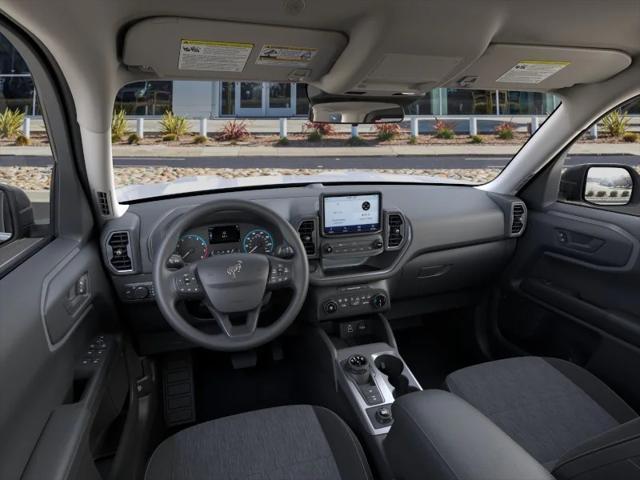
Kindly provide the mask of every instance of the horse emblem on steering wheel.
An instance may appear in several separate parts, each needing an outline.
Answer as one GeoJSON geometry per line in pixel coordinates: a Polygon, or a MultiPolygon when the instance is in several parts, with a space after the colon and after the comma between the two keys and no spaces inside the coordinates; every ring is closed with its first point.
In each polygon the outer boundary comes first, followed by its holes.
{"type": "Polygon", "coordinates": [[[226,274],[234,279],[236,279],[237,275],[241,272],[243,264],[242,260],[238,260],[233,264],[226,268],[226,274]]]}

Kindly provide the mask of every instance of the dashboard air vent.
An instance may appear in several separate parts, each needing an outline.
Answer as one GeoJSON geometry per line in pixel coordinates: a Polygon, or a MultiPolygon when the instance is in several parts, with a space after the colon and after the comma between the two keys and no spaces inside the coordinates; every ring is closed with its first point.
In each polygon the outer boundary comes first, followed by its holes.
{"type": "Polygon", "coordinates": [[[527,212],[526,207],[524,203],[512,203],[511,228],[511,236],[517,236],[522,234],[525,228],[526,224],[526,216],[527,212]]]}
{"type": "Polygon", "coordinates": [[[315,238],[316,222],[313,220],[306,220],[301,222],[298,228],[298,231],[306,252],[308,256],[314,256],[316,253],[316,245],[315,238]]]}
{"type": "Polygon", "coordinates": [[[98,206],[102,215],[107,216],[111,215],[110,214],[110,206],[107,193],[102,191],[98,191],[97,194],[97,198],[98,206]]]}
{"type": "Polygon", "coordinates": [[[387,218],[388,226],[387,248],[392,249],[397,248],[403,243],[405,231],[404,225],[405,226],[403,217],[398,213],[390,213],[387,218]]]}
{"type": "Polygon", "coordinates": [[[115,270],[119,272],[125,272],[132,271],[132,263],[129,245],[130,244],[129,233],[125,231],[112,232],[107,242],[110,249],[108,253],[110,263],[115,270]]]}

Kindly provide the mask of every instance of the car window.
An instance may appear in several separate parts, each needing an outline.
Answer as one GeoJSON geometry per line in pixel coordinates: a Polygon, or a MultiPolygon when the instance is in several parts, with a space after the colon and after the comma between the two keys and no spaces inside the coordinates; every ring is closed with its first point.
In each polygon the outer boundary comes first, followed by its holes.
{"type": "MultiPolygon", "coordinates": [[[[634,191],[640,188],[640,98],[634,98],[613,109],[586,129],[569,150],[565,159],[559,196],[560,201],[620,211],[622,207],[633,207],[635,202],[634,191]]],[[[631,212],[630,208],[625,208],[624,212],[631,212]]]]}
{"type": "Polygon", "coordinates": [[[11,247],[14,252],[17,243],[29,243],[35,239],[44,238],[50,235],[52,178],[54,163],[46,128],[43,119],[38,95],[28,67],[18,52],[5,37],[0,34],[0,251],[11,247]]]}
{"type": "Polygon", "coordinates": [[[315,124],[308,122],[309,105],[304,84],[293,83],[208,81],[144,81],[123,86],[116,97],[112,129],[115,182],[120,202],[169,194],[239,185],[323,181],[377,181],[484,184],[496,177],[530,136],[558,105],[558,99],[549,94],[527,92],[436,89],[411,105],[403,123],[353,126],[315,124]]]}

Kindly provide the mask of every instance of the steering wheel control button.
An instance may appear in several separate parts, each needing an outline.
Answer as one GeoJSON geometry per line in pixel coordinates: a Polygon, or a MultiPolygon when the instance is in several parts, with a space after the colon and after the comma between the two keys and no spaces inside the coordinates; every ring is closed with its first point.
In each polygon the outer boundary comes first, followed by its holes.
{"type": "Polygon", "coordinates": [[[191,295],[197,295],[201,293],[201,289],[195,276],[195,274],[191,273],[185,273],[177,278],[176,283],[177,290],[180,294],[188,296],[191,295]]]}
{"type": "Polygon", "coordinates": [[[288,266],[284,264],[280,263],[273,263],[271,267],[269,278],[269,285],[276,286],[286,284],[290,279],[290,271],[288,266]]]}

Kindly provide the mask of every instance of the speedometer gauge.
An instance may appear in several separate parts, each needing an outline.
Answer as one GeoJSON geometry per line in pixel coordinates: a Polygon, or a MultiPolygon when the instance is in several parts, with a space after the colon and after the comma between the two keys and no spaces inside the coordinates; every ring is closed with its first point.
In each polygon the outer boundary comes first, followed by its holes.
{"type": "Polygon", "coordinates": [[[249,253],[272,254],[274,249],[274,241],[271,233],[263,229],[255,229],[248,232],[243,239],[243,249],[245,253],[249,253]]]}
{"type": "Polygon", "coordinates": [[[208,253],[208,243],[204,238],[196,234],[188,234],[181,237],[177,244],[176,253],[181,256],[184,262],[193,262],[197,260],[206,258],[208,253]]]}

